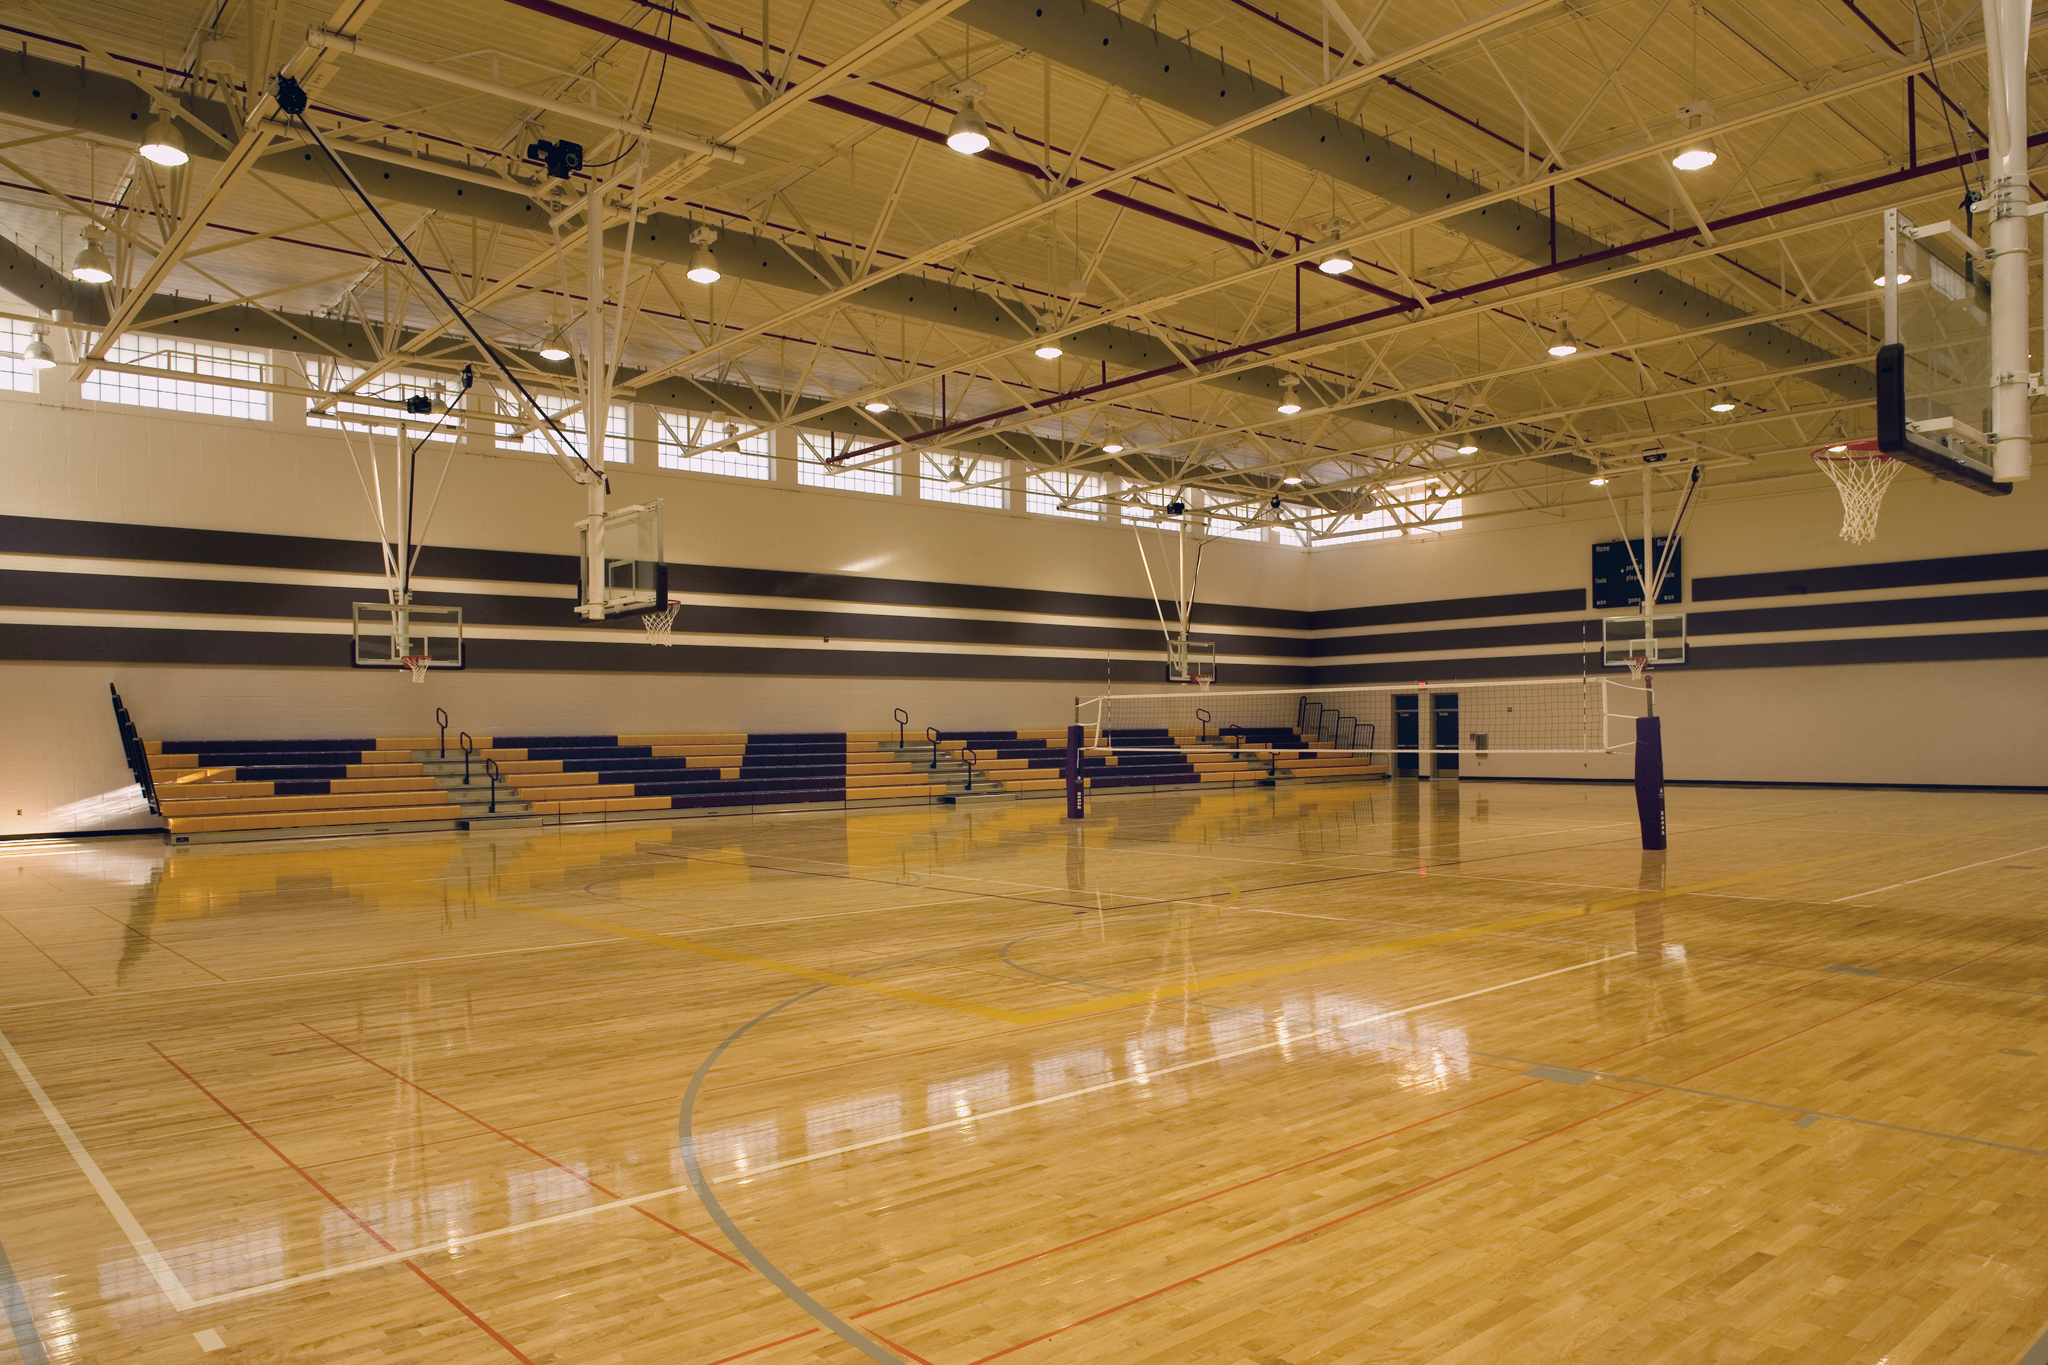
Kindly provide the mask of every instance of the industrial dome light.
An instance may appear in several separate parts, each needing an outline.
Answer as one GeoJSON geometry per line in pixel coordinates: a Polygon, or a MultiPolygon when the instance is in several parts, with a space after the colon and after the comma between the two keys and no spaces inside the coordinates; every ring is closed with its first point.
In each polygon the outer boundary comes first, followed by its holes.
{"type": "Polygon", "coordinates": [[[33,339],[21,354],[22,361],[29,367],[38,370],[52,368],[57,362],[54,352],[47,342],[47,325],[38,322],[33,329],[33,339]]]}
{"type": "Polygon", "coordinates": [[[1106,453],[1114,455],[1123,452],[1127,447],[1120,433],[1112,432],[1102,444],[1101,449],[1106,453]]]}
{"type": "Polygon", "coordinates": [[[1738,404],[1724,398],[1710,405],[1710,411],[1717,413],[1725,413],[1735,410],[1738,404]]]}
{"type": "Polygon", "coordinates": [[[866,401],[863,405],[865,411],[876,414],[889,411],[892,404],[881,398],[877,397],[866,401]]]}
{"type": "Polygon", "coordinates": [[[721,275],[712,245],[716,238],[716,231],[706,226],[700,226],[691,233],[691,240],[697,246],[686,274],[689,279],[697,283],[709,285],[718,281],[721,275]]]}
{"type": "MultiPolygon", "coordinates": [[[[1671,164],[1679,170],[1692,171],[1704,169],[1716,163],[1718,154],[1714,139],[1709,135],[1696,135],[1672,155],[1671,164]]],[[[1686,113],[1687,129],[1695,131],[1701,126],[1701,116],[1697,113],[1686,113]]]]}
{"type": "MultiPolygon", "coordinates": [[[[1913,278],[1912,274],[1901,271],[1894,276],[1893,283],[1902,286],[1910,282],[1913,278]]],[[[1885,277],[1881,273],[1873,278],[1873,286],[1882,288],[1886,282],[1885,277]]]]}
{"type": "Polygon", "coordinates": [[[85,244],[75,258],[71,273],[74,279],[84,282],[100,284],[110,282],[113,277],[111,262],[100,245],[98,230],[88,228],[82,235],[85,244]]]}
{"type": "Polygon", "coordinates": [[[967,81],[953,87],[953,93],[962,99],[962,104],[950,123],[946,139],[947,145],[956,152],[968,156],[978,155],[990,146],[989,129],[975,105],[975,100],[986,92],[978,82],[967,81]]]}
{"type": "Polygon", "coordinates": [[[1303,484],[1303,478],[1298,474],[1290,473],[1282,479],[1282,483],[1291,487],[1297,487],[1303,484]]]}
{"type": "Polygon", "coordinates": [[[1041,315],[1038,321],[1039,344],[1035,348],[1034,353],[1038,358],[1048,360],[1057,359],[1063,355],[1063,350],[1056,340],[1047,334],[1052,330],[1052,321],[1049,315],[1041,315]]]}
{"type": "Polygon", "coordinates": [[[1469,455],[1478,453],[1479,447],[1469,441],[1457,446],[1457,453],[1464,455],[1469,455]]]}
{"type": "Polygon", "coordinates": [[[171,121],[159,116],[148,126],[139,149],[139,154],[154,163],[168,168],[185,164],[189,159],[182,133],[171,121]]]}
{"type": "Polygon", "coordinates": [[[1608,479],[1604,476],[1595,476],[1589,480],[1589,484],[1596,487],[1604,486],[1608,483],[1608,479]]]}
{"type": "Polygon", "coordinates": [[[1277,406],[1277,411],[1283,415],[1294,415],[1302,410],[1297,391],[1298,378],[1289,374],[1283,381],[1283,395],[1281,401],[1277,406]]]}
{"type": "Polygon", "coordinates": [[[1565,358],[1577,354],[1582,347],[1572,332],[1568,318],[1559,318],[1553,339],[1547,348],[1547,353],[1554,358],[1565,358]]]}
{"type": "Polygon", "coordinates": [[[571,358],[572,353],[567,338],[564,324],[558,321],[551,324],[538,349],[538,353],[541,358],[554,362],[566,361],[571,358]]]}

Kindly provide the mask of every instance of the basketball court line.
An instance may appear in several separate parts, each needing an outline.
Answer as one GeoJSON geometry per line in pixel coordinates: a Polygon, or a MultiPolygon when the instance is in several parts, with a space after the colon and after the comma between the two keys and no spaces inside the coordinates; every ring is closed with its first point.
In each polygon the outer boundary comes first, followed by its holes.
{"type": "Polygon", "coordinates": [[[298,972],[249,977],[232,977],[220,982],[202,982],[93,996],[90,1001],[73,998],[51,1001],[34,1001],[0,1005],[0,1010],[9,1010],[79,1005],[89,1003],[114,1003],[172,993],[306,979],[357,972],[386,970],[520,953],[549,951],[561,948],[609,945],[616,940],[608,937],[413,959],[404,959],[298,972]]]}
{"type": "Polygon", "coordinates": [[[0,1296],[18,1352],[24,1365],[52,1365],[38,1332],[33,1313],[5,1253],[4,1246],[0,1246],[0,1296]]]}
{"type": "MultiPolygon", "coordinates": [[[[1762,868],[1679,887],[1644,890],[1583,904],[1267,966],[1031,1011],[1018,1011],[796,964],[556,910],[480,896],[475,902],[547,917],[580,928],[768,971],[822,985],[843,985],[871,993],[1014,1024],[1026,1024],[1081,1017],[1263,980],[1290,973],[1342,965],[1411,950],[1466,941],[1477,937],[1606,912],[1656,900],[1674,899],[1785,873],[1810,870],[1895,853],[1931,844],[1953,842],[1953,835],[1941,835],[1762,868]]],[[[2032,817],[1981,830],[1976,838],[2016,824],[2032,823],[2032,817]]],[[[1372,872],[1351,874],[1339,880],[1387,875],[1372,872]]]]}
{"type": "MultiPolygon", "coordinates": [[[[148,1044],[151,1050],[289,1169],[301,1178],[374,1241],[388,1248],[392,1245],[382,1234],[288,1156],[274,1143],[223,1101],[174,1059],[154,1044],[148,1044]]],[[[536,1365],[533,1361],[456,1296],[409,1258],[400,1262],[420,1280],[444,1299],[523,1365],[536,1365]]],[[[201,1305],[188,1301],[187,1307],[201,1305]]]]}
{"type": "MultiPolygon", "coordinates": [[[[1504,990],[1527,983],[1591,967],[1627,954],[1615,954],[1456,995],[1384,1012],[1369,1019],[1293,1033],[1286,1037],[1148,1072],[1146,1076],[1090,1086],[933,1125],[761,1167],[749,1175],[765,1173],[1014,1112],[1034,1108],[1121,1085],[1136,1084],[1158,1076],[1221,1062],[1230,1058],[1298,1042],[1303,1039],[1504,990]]],[[[691,1192],[687,1183],[663,1189],[598,1202],[570,1211],[465,1234],[460,1237],[374,1257],[365,1258],[193,1300],[194,1306],[207,1307],[273,1293],[300,1285],[420,1257],[465,1250],[474,1244],[691,1192]]],[[[727,1183],[739,1177],[723,1177],[714,1183],[727,1183]]]]}
{"type": "Polygon", "coordinates": [[[194,1307],[194,1301],[120,1195],[85,1148],[10,1041],[0,1031],[0,1052],[5,1058],[90,1185],[98,1195],[164,1294],[181,1311],[194,1307]]]}
{"type": "MultiPolygon", "coordinates": [[[[1533,1146],[1559,1134],[1609,1116],[1658,1096],[1654,1091],[1618,1103],[1525,1140],[1460,1167],[1416,1183],[1363,1206],[1332,1217],[1230,1259],[1139,1294],[1032,1337],[977,1358],[969,1365],[981,1365],[1122,1311],[1347,1222],[1533,1146]]],[[[2022,937],[1934,975],[1720,1061],[1681,1079],[1691,1080],[1889,999],[1912,988],[2041,935],[2045,930],[2022,937]]]]}
{"type": "Polygon", "coordinates": [[[1836,904],[1869,896],[1939,878],[1962,871],[1990,865],[2017,857],[2048,850],[2048,845],[2042,845],[1993,858],[1959,866],[1935,873],[1848,896],[1839,898],[1827,903],[1836,904]]]}

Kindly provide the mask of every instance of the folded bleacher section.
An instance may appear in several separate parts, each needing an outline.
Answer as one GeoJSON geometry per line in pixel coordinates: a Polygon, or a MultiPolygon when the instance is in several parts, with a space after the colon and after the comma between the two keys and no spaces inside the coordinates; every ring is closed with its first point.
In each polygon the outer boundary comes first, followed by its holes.
{"type": "MultiPolygon", "coordinates": [[[[896,733],[676,734],[470,737],[469,755],[435,737],[254,741],[139,741],[173,843],[229,838],[469,828],[484,820],[525,823],[640,818],[692,811],[736,813],[832,805],[922,803],[971,795],[1059,795],[1064,789],[1065,730],[941,732],[936,741],[900,741],[896,733]],[[487,761],[498,777],[495,790],[485,787],[487,761]]],[[[1095,790],[1145,790],[1189,784],[1270,782],[1276,779],[1384,775],[1360,756],[1320,750],[1290,729],[1203,733],[1162,729],[1110,732],[1097,752],[1084,754],[1083,782],[1095,790]]]]}
{"type": "Polygon", "coordinates": [[[618,814],[716,807],[769,807],[817,803],[928,799],[948,790],[897,752],[883,750],[881,737],[835,733],[804,734],[642,735],[563,737],[493,737],[477,754],[495,759],[507,782],[543,816],[618,814]]]}
{"type": "Polygon", "coordinates": [[[457,819],[461,812],[416,756],[415,740],[346,739],[262,741],[143,741],[163,817],[171,834],[212,834],[265,830],[286,831],[338,826],[420,825],[457,819]]]}

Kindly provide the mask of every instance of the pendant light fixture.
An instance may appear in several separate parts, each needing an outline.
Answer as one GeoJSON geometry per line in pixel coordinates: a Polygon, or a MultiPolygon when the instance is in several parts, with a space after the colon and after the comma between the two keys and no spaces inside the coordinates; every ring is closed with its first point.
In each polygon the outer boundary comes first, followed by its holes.
{"type": "Polygon", "coordinates": [[[1277,410],[1280,414],[1289,416],[1299,413],[1302,409],[1297,390],[1299,379],[1293,375],[1288,375],[1282,380],[1283,394],[1277,410]]]}
{"type": "Polygon", "coordinates": [[[47,324],[39,322],[33,325],[33,339],[21,354],[21,359],[30,368],[39,370],[53,368],[57,362],[55,355],[47,340],[47,324]]]}
{"type": "Polygon", "coordinates": [[[184,165],[189,159],[182,133],[172,122],[160,116],[152,121],[145,133],[139,149],[140,155],[158,165],[168,168],[184,165]]]}
{"type": "Polygon", "coordinates": [[[538,349],[538,353],[541,358],[553,362],[561,362],[571,359],[572,353],[567,339],[565,325],[557,319],[551,323],[538,349]]]}
{"type": "Polygon", "coordinates": [[[1565,358],[1577,354],[1581,348],[1571,329],[1569,317],[1559,316],[1555,321],[1555,330],[1551,342],[1546,348],[1549,355],[1554,358],[1565,358]]]}
{"type": "Polygon", "coordinates": [[[976,106],[976,100],[986,94],[986,88],[979,81],[962,81],[951,90],[963,102],[949,125],[946,141],[948,146],[957,153],[967,156],[977,155],[988,148],[991,142],[987,125],[976,106]]]}
{"type": "Polygon", "coordinates": [[[690,240],[697,246],[686,274],[693,282],[708,285],[716,282],[722,277],[712,245],[718,235],[710,226],[700,225],[692,231],[690,240]]]}
{"type": "Polygon", "coordinates": [[[112,264],[100,244],[100,229],[88,226],[81,235],[85,244],[75,258],[71,273],[74,279],[88,283],[103,284],[111,281],[113,277],[112,264]]]}

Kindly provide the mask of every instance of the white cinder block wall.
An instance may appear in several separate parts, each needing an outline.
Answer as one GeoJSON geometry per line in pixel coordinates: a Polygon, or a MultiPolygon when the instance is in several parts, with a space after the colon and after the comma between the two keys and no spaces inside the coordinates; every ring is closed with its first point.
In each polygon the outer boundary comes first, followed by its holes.
{"type": "MultiPolygon", "coordinates": [[[[1734,669],[1664,668],[1654,679],[1665,730],[1667,773],[1673,780],[2048,786],[2048,659],[2033,658],[1734,669]]],[[[1836,601],[2048,589],[2048,578],[1951,584],[1873,593],[1817,594],[1694,604],[1690,584],[1703,577],[2035,550],[2048,547],[2041,480],[2018,485],[2009,497],[1985,497],[1908,470],[1895,480],[1885,501],[1876,542],[1854,546],[1840,539],[1840,498],[1818,477],[1723,491],[1708,476],[1683,539],[1686,602],[1663,611],[1815,605],[1836,601]]],[[[1561,489],[1571,503],[1553,514],[1479,517],[1455,533],[1335,547],[1312,554],[1311,608],[1458,598],[1590,584],[1590,546],[1624,535],[1600,491],[1575,482],[1561,489]]],[[[1632,771],[1628,759],[1491,757],[1474,769],[1495,776],[1620,777],[1632,771]]],[[[2048,629],[2048,620],[1999,620],[1765,635],[1756,642],[2048,629]]],[[[1631,475],[1614,484],[1629,538],[1639,533],[1638,481],[1631,475]]],[[[1555,655],[1532,662],[1531,674],[1578,674],[1578,659],[1555,655]]],[[[1658,498],[1658,534],[1668,529],[1671,494],[1658,498]]],[[[1726,643],[1726,637],[1694,637],[1694,645],[1726,643]]]]}
{"type": "MultiPolygon", "coordinates": [[[[1079,686],[1070,683],[484,672],[436,675],[419,688],[396,677],[334,669],[12,662],[0,664],[0,835],[125,827],[141,819],[116,744],[105,685],[118,683],[147,734],[198,737],[426,733],[436,704],[478,733],[716,729],[881,729],[901,705],[921,728],[1064,724],[1079,686]]],[[[1672,777],[1708,780],[2048,785],[2048,661],[2034,659],[1666,672],[1660,680],[1672,777]]],[[[83,404],[57,384],[49,395],[0,395],[12,438],[0,452],[0,513],[365,540],[375,534],[346,441],[284,417],[267,425],[83,404]]],[[[797,487],[617,470],[612,505],[663,497],[671,561],[1143,597],[1147,591],[1129,528],[797,487]]],[[[1302,611],[1586,586],[1591,544],[1620,534],[1606,505],[1579,483],[1560,490],[1576,504],[1549,513],[1476,516],[1460,531],[1304,552],[1285,546],[1219,541],[1203,566],[1204,600],[1302,611]]],[[[2007,499],[1986,499],[1909,473],[1892,488],[1875,546],[1841,543],[1834,492],[1810,479],[1728,494],[1709,486],[1686,538],[1685,577],[2041,548],[2040,492],[2029,484],[2007,499]]],[[[466,445],[457,453],[430,537],[441,544],[572,554],[583,494],[549,462],[466,445]]],[[[1622,776],[1623,760],[1519,760],[1497,755],[1479,770],[1499,775],[1622,776]]],[[[439,478],[439,453],[423,456],[424,478],[439,478]]],[[[35,620],[35,611],[8,610],[0,623],[35,620]]],[[[1553,654],[1530,671],[1563,672],[1553,654]]],[[[2007,580],[1986,590],[2048,586],[2007,580]]],[[[2014,629],[2011,621],[1954,627],[2014,629]]]]}

